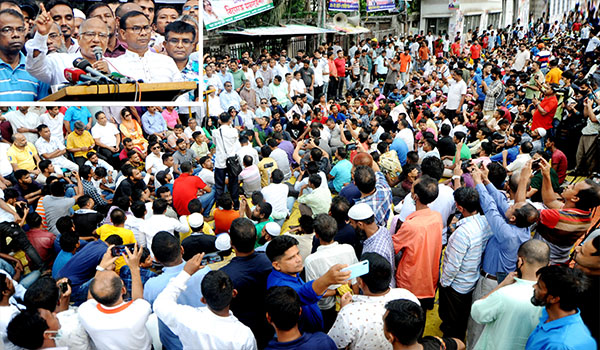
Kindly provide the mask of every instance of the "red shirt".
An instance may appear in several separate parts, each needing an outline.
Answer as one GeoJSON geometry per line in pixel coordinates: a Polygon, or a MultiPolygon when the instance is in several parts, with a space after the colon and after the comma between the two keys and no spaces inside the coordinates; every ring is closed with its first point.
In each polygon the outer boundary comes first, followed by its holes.
{"type": "Polygon", "coordinates": [[[489,40],[487,36],[485,36],[482,40],[483,45],[482,45],[485,50],[488,46],[488,42],[489,40]]]}
{"type": "Polygon", "coordinates": [[[568,166],[568,161],[566,156],[561,150],[557,149],[553,152],[552,157],[552,167],[556,166],[556,170],[559,180],[559,184],[563,183],[566,177],[568,166]]]}
{"type": "Polygon", "coordinates": [[[552,128],[552,121],[554,116],[556,112],[558,103],[556,95],[552,95],[554,96],[544,98],[540,105],[547,113],[546,115],[542,116],[538,109],[536,108],[533,114],[531,130],[534,130],[541,127],[547,130],[552,128]]]}
{"type": "Polygon", "coordinates": [[[173,205],[178,215],[190,215],[188,208],[188,203],[197,197],[198,191],[200,189],[204,189],[207,185],[198,177],[184,173],[175,180],[173,186],[173,205]]]}
{"type": "Polygon", "coordinates": [[[472,45],[470,49],[472,59],[479,59],[481,54],[481,47],[478,43],[477,45],[472,45]]]}
{"type": "Polygon", "coordinates": [[[32,245],[38,253],[43,261],[46,261],[55,256],[54,245],[54,241],[56,237],[54,234],[46,230],[39,228],[35,228],[30,230],[26,233],[28,239],[32,245]]]}
{"type": "Polygon", "coordinates": [[[451,46],[452,53],[457,56],[460,55],[461,47],[460,43],[458,42],[454,42],[451,46]]]}
{"type": "Polygon", "coordinates": [[[345,77],[345,68],[346,60],[342,58],[336,58],[334,61],[335,64],[338,77],[345,77]]]}

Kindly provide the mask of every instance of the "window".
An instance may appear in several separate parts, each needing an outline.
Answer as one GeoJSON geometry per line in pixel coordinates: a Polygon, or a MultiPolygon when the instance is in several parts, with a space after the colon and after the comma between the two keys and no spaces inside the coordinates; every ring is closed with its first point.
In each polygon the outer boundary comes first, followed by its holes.
{"type": "Polygon", "coordinates": [[[464,24],[463,31],[466,33],[469,29],[473,31],[478,27],[480,26],[481,15],[479,14],[477,15],[465,15],[464,18],[464,24]]]}
{"type": "Polygon", "coordinates": [[[427,18],[426,20],[426,24],[425,33],[428,33],[430,30],[433,34],[442,35],[442,33],[449,31],[448,30],[449,23],[449,19],[448,17],[445,17],[441,18],[427,18]]]}
{"type": "Polygon", "coordinates": [[[488,15],[487,27],[488,26],[492,26],[492,28],[496,30],[500,27],[500,23],[501,13],[499,12],[497,13],[492,13],[488,15]]]}

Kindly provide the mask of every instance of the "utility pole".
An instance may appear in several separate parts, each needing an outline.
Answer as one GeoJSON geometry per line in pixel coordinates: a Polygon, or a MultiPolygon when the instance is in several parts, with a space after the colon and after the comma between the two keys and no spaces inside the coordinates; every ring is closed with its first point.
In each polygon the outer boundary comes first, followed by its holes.
{"type": "MultiPolygon", "coordinates": [[[[319,20],[319,24],[321,28],[325,28],[327,12],[327,0],[321,0],[320,3],[320,13],[318,13],[319,20]]],[[[326,34],[324,33],[319,35],[319,39],[321,43],[326,41],[326,34]]]]}

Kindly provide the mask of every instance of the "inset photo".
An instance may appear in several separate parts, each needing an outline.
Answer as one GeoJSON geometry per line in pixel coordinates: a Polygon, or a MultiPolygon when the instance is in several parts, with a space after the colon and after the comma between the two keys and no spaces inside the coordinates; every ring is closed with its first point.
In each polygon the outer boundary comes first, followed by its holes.
{"type": "Polygon", "coordinates": [[[0,102],[107,101],[139,102],[160,101],[176,101],[180,103],[192,103],[198,99],[199,64],[199,0],[174,0],[170,1],[138,0],[123,2],[117,0],[99,1],[53,0],[48,1],[26,0],[2,0],[0,6],[0,102]]]}

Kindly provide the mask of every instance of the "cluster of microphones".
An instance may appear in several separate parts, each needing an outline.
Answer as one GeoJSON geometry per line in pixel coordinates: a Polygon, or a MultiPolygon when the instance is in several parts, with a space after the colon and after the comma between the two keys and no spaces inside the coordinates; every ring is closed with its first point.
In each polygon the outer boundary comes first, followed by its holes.
{"type": "MultiPolygon", "coordinates": [[[[117,72],[113,72],[107,75],[95,69],[89,61],[83,58],[78,58],[73,61],[74,68],[68,68],[64,69],[64,75],[68,82],[72,84],[86,83],[107,84],[121,84],[136,83],[136,80],[121,74],[117,72]]],[[[98,61],[102,59],[103,55],[102,48],[98,46],[93,48],[94,55],[98,61]]]]}

